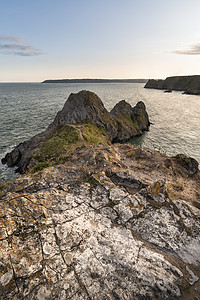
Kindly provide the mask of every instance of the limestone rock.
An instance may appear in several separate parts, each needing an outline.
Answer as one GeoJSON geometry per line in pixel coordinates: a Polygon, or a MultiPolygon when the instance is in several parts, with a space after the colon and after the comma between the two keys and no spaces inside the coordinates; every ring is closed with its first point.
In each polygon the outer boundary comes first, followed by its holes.
{"type": "Polygon", "coordinates": [[[193,201],[200,202],[196,193],[200,188],[200,179],[198,174],[188,177],[186,173],[175,172],[177,167],[185,169],[183,165],[176,165],[173,158],[167,158],[172,167],[168,169],[165,164],[166,157],[160,153],[145,149],[139,149],[127,144],[102,145],[77,147],[66,163],[45,169],[41,172],[33,175],[27,175],[18,179],[1,191],[0,212],[0,300],[67,299],[111,299],[137,300],[144,299],[198,299],[200,291],[200,263],[199,259],[200,243],[200,210],[193,205],[193,201]],[[89,156],[93,159],[93,165],[87,164],[89,156]],[[182,184],[179,190],[175,182],[182,184]]]}
{"type": "Polygon", "coordinates": [[[147,115],[145,104],[141,101],[140,100],[132,110],[132,114],[131,116],[133,121],[137,122],[139,128],[143,133],[143,131],[147,131],[150,125],[148,114],[147,115]]]}
{"type": "MultiPolygon", "coordinates": [[[[71,125],[71,130],[76,127],[79,132],[79,138],[88,142],[99,142],[100,139],[95,137],[102,135],[102,141],[106,142],[106,136],[112,142],[123,142],[128,140],[137,135],[141,135],[144,130],[148,130],[149,124],[148,116],[144,104],[140,101],[133,109],[130,104],[122,101],[109,113],[104,106],[102,101],[95,93],[88,91],[81,91],[76,94],[71,94],[65,103],[63,109],[59,112],[57,114],[54,120],[45,131],[22,143],[17,146],[1,160],[3,164],[7,163],[9,167],[18,166],[17,172],[24,173],[30,165],[33,158],[42,147],[56,148],[56,144],[64,145],[68,139],[66,132],[60,139],[60,131],[63,131],[61,126],[71,125]],[[81,125],[86,127],[85,130],[85,134],[80,130],[81,125]],[[90,124],[94,124],[93,128],[90,124]]],[[[60,146],[57,147],[62,148],[60,152],[66,152],[65,148],[60,146]]],[[[55,156],[59,155],[55,152],[55,156]]]]}
{"type": "Polygon", "coordinates": [[[140,135],[141,135],[143,131],[148,130],[150,124],[147,112],[144,104],[142,101],[138,102],[134,108],[128,103],[124,100],[123,100],[118,103],[115,106],[111,111],[110,114],[115,117],[118,123],[118,133],[114,140],[118,142],[125,141],[126,141],[135,136],[140,135]]]}
{"type": "Polygon", "coordinates": [[[14,148],[11,152],[6,154],[6,155],[2,160],[2,164],[6,164],[10,167],[18,166],[16,167],[18,167],[16,171],[21,173],[25,172],[33,155],[36,150],[40,148],[43,143],[47,138],[47,137],[44,132],[41,133],[33,137],[29,140],[19,144],[19,145],[14,148]]]}
{"type": "Polygon", "coordinates": [[[48,129],[56,128],[60,124],[70,124],[83,123],[90,122],[96,125],[105,129],[109,136],[111,140],[117,135],[117,125],[115,120],[109,113],[104,106],[101,100],[95,93],[88,91],[83,90],[76,94],[71,94],[65,103],[63,109],[59,112],[57,114],[53,122],[49,125],[48,129]]]}

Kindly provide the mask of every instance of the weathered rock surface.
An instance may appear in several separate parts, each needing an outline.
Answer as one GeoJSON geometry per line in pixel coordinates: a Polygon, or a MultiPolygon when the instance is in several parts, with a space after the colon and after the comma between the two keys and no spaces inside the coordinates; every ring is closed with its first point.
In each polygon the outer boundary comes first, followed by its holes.
{"type": "Polygon", "coordinates": [[[55,129],[58,125],[84,123],[89,122],[94,124],[98,127],[102,127],[108,134],[111,142],[116,135],[117,137],[117,123],[116,121],[105,108],[101,100],[95,93],[88,91],[82,91],[76,94],[72,93],[67,100],[64,105],[63,109],[59,112],[57,114],[53,122],[49,125],[48,129],[55,129]]]}
{"type": "MultiPolygon", "coordinates": [[[[148,130],[149,125],[150,125],[147,113],[143,102],[139,102],[134,108],[124,100],[109,113],[104,106],[102,101],[95,93],[88,91],[82,91],[76,94],[71,94],[67,100],[62,110],[58,112],[54,120],[45,131],[35,136],[28,141],[23,142],[16,147],[2,159],[3,165],[7,163],[9,167],[18,166],[17,172],[24,173],[27,169],[31,161],[38,151],[40,149],[50,140],[54,138],[54,142],[60,138],[60,128],[66,124],[86,124],[90,123],[95,125],[99,129],[103,130],[101,134],[106,135],[111,142],[123,142],[128,140],[137,135],[141,135],[143,131],[148,130]],[[128,117],[124,118],[124,114],[127,110],[128,106],[129,113],[128,117]],[[117,107],[122,111],[121,116],[117,107]]],[[[79,130],[80,134],[79,138],[86,138],[79,130]]]]}
{"type": "Polygon", "coordinates": [[[200,299],[200,196],[200,182],[199,171],[193,159],[179,156],[171,158],[149,149],[139,149],[127,144],[102,145],[85,145],[77,148],[66,157],[66,162],[60,165],[48,168],[39,173],[22,177],[1,188],[0,215],[0,299],[40,299],[99,299],[196,299],[200,299]]]}
{"type": "Polygon", "coordinates": [[[44,132],[35,136],[29,140],[19,144],[19,145],[14,148],[11,152],[6,154],[6,155],[2,160],[2,164],[6,164],[10,167],[18,166],[17,172],[21,173],[25,172],[34,153],[35,152],[41,147],[44,142],[44,141],[48,139],[48,134],[47,136],[44,132]]]}
{"type": "Polygon", "coordinates": [[[168,77],[164,80],[157,80],[151,79],[146,83],[145,88],[149,88],[160,89],[169,90],[184,91],[184,93],[188,94],[199,95],[200,93],[200,75],[196,75],[194,76],[178,76],[168,77]]]}
{"type": "Polygon", "coordinates": [[[127,141],[132,137],[137,135],[141,135],[143,131],[148,130],[149,124],[150,126],[148,115],[145,106],[143,102],[138,102],[134,108],[128,103],[124,100],[123,100],[116,104],[115,107],[111,110],[110,114],[115,117],[118,123],[118,133],[116,137],[114,139],[115,142],[127,141]],[[126,128],[125,130],[123,129],[126,128]]]}

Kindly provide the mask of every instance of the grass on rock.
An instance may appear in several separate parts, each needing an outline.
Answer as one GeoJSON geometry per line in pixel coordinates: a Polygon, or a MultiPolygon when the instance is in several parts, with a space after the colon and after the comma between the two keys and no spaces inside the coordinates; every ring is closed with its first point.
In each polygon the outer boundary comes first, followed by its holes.
{"type": "Polygon", "coordinates": [[[107,144],[109,143],[109,139],[108,136],[104,130],[105,129],[99,128],[95,125],[90,123],[88,123],[84,125],[83,129],[82,134],[85,140],[89,143],[93,144],[97,144],[102,143],[107,144]]]}
{"type": "Polygon", "coordinates": [[[75,151],[73,147],[75,145],[86,142],[93,145],[101,143],[106,144],[110,143],[108,136],[105,131],[101,128],[99,128],[95,125],[90,123],[80,124],[76,126],[74,125],[58,125],[56,130],[52,131],[51,136],[48,132],[48,137],[39,150],[33,155],[30,165],[29,172],[33,173],[42,170],[47,167],[65,162],[70,150],[75,151]]]}

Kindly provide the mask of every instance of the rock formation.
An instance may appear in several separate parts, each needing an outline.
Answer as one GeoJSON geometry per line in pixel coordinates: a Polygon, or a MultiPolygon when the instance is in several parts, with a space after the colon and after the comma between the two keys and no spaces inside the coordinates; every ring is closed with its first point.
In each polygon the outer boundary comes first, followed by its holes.
{"type": "Polygon", "coordinates": [[[98,127],[103,128],[108,134],[111,142],[116,135],[117,137],[117,123],[116,121],[105,108],[103,103],[99,97],[95,93],[88,91],[82,91],[76,94],[71,94],[65,103],[63,109],[59,112],[57,114],[53,122],[49,125],[48,129],[55,129],[58,125],[84,123],[88,122],[94,124],[98,127]]]}
{"type": "Polygon", "coordinates": [[[115,142],[128,141],[132,135],[133,136],[141,135],[143,131],[147,130],[149,125],[149,120],[148,115],[146,111],[144,103],[142,101],[138,102],[134,108],[124,100],[123,100],[116,104],[115,107],[111,110],[110,114],[115,117],[118,123],[118,133],[117,135],[114,139],[115,142]],[[123,129],[126,128],[126,130],[123,129]]]}
{"type": "Polygon", "coordinates": [[[45,169],[39,173],[29,174],[1,187],[0,216],[0,300],[35,299],[44,300],[57,299],[126,299],[198,299],[200,294],[200,262],[199,258],[200,248],[200,180],[198,166],[194,160],[183,156],[168,158],[157,152],[147,149],[139,149],[129,144],[91,145],[85,143],[69,152],[65,158],[65,163],[45,169]]]}
{"type": "Polygon", "coordinates": [[[140,134],[148,123],[148,115],[144,112],[145,106],[141,101],[133,108],[123,100],[117,104],[110,113],[106,111],[101,101],[95,94],[84,91],[76,95],[72,94],[47,130],[15,148],[12,155],[7,155],[7,162],[11,164],[29,160],[26,170],[26,174],[13,181],[0,185],[0,300],[35,300],[70,299],[74,300],[87,299],[105,300],[179,299],[184,300],[200,298],[200,172],[196,160],[181,154],[169,158],[154,150],[137,148],[129,144],[112,144],[111,140],[123,140],[134,134],[140,134]],[[92,123],[95,118],[96,124],[92,123]]]}
{"type": "MultiPolygon", "coordinates": [[[[59,112],[57,114],[54,120],[45,131],[35,136],[28,141],[20,144],[16,147],[1,160],[3,164],[7,163],[9,167],[18,166],[17,172],[22,173],[26,171],[34,155],[43,147],[48,143],[52,145],[53,140],[56,144],[57,139],[60,144],[62,140],[58,140],[62,127],[67,124],[93,124],[100,129],[103,135],[107,135],[109,140],[112,142],[123,142],[128,140],[137,135],[141,135],[143,131],[148,130],[149,124],[149,119],[143,102],[139,102],[134,108],[124,100],[109,113],[104,106],[102,101],[95,93],[88,91],[82,91],[76,94],[71,94],[64,105],[63,109],[59,112]],[[128,115],[124,114],[125,111],[128,115]]],[[[85,136],[81,133],[79,137],[85,136]]],[[[65,139],[62,143],[66,143],[65,139]]]]}
{"type": "Polygon", "coordinates": [[[194,76],[177,76],[169,77],[164,80],[158,80],[150,79],[145,86],[145,88],[161,89],[165,90],[169,90],[184,91],[184,93],[188,94],[199,95],[200,93],[200,75],[196,75],[194,76]]]}

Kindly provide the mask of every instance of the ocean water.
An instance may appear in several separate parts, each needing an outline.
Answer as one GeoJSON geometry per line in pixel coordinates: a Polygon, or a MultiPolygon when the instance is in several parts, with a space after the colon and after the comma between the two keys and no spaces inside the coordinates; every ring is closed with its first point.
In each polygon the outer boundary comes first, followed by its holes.
{"type": "MultiPolygon", "coordinates": [[[[132,105],[134,105],[139,101],[144,101],[152,124],[149,131],[142,136],[137,138],[132,141],[135,145],[153,148],[172,156],[181,153],[195,158],[200,164],[200,96],[184,95],[180,92],[164,93],[163,91],[143,88],[144,84],[130,83],[85,84],[62,84],[22,83],[0,83],[0,159],[16,145],[30,138],[34,135],[46,129],[49,123],[52,122],[56,114],[63,106],[70,93],[82,90],[89,90],[95,92],[102,100],[107,109],[110,111],[117,102],[124,99],[132,105]]],[[[0,181],[8,180],[18,176],[15,172],[15,168],[10,168],[0,163],[0,181]]]]}

